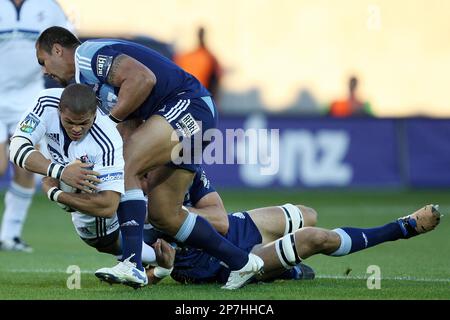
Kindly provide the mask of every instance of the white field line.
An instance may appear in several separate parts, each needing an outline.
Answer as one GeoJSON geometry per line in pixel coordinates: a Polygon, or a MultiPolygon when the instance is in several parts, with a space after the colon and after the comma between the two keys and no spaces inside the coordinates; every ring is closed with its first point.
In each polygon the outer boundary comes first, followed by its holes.
{"type": "MultiPolygon", "coordinates": [[[[394,277],[382,277],[381,280],[409,281],[418,282],[439,282],[450,283],[450,278],[446,279],[434,278],[427,278],[405,277],[396,276],[394,277]]],[[[0,270],[0,272],[5,273],[63,273],[67,273],[66,270],[60,269],[11,269],[7,270],[0,270]]],[[[317,275],[316,278],[321,279],[336,279],[343,280],[341,279],[358,280],[367,280],[367,277],[361,276],[355,276],[333,275],[317,275]]],[[[80,272],[83,274],[94,274],[95,270],[81,270],[80,272]]]]}
{"type": "MultiPolygon", "coordinates": [[[[446,283],[446,282],[450,283],[450,278],[446,279],[432,278],[427,278],[405,277],[395,276],[393,277],[381,277],[381,280],[389,280],[402,281],[423,282],[442,282],[446,283]]],[[[316,278],[321,279],[340,279],[361,280],[367,280],[368,278],[369,277],[359,276],[354,276],[334,275],[317,275],[316,278]]]]}

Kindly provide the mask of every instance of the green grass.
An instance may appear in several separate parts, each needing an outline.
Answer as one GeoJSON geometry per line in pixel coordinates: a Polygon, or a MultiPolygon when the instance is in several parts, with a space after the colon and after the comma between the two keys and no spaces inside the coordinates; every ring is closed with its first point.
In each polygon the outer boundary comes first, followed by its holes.
{"type": "MultiPolygon", "coordinates": [[[[383,244],[377,247],[345,257],[314,256],[304,262],[315,268],[317,278],[313,281],[278,281],[268,284],[253,284],[232,292],[221,290],[218,285],[181,286],[168,278],[156,286],[135,290],[122,286],[110,286],[97,280],[92,272],[98,268],[115,264],[114,259],[87,246],[77,237],[68,214],[46,200],[42,194],[35,198],[24,231],[24,238],[36,249],[33,254],[0,252],[0,299],[122,299],[183,300],[212,299],[216,300],[239,299],[450,299],[450,243],[449,239],[450,217],[444,217],[440,226],[434,232],[408,240],[383,244]],[[69,290],[65,284],[69,276],[66,272],[69,265],[78,265],[81,270],[81,290],[69,290]],[[368,290],[367,285],[367,268],[371,265],[380,266],[382,279],[380,290],[368,290]]],[[[450,212],[450,190],[401,191],[258,191],[234,190],[221,193],[229,211],[241,210],[289,202],[306,204],[315,208],[319,214],[319,226],[329,228],[344,226],[354,226],[367,227],[385,224],[400,216],[405,215],[428,203],[440,203],[442,213],[450,212]]]]}

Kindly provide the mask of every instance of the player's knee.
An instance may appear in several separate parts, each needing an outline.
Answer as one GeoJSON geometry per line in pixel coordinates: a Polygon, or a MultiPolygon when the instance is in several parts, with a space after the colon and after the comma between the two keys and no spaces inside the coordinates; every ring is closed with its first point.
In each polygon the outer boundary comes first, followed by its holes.
{"type": "Polygon", "coordinates": [[[296,206],[302,213],[304,222],[303,226],[305,227],[309,226],[310,227],[316,226],[318,219],[318,214],[316,210],[312,208],[301,205],[296,205],[296,206]]]}
{"type": "Polygon", "coordinates": [[[284,234],[288,234],[296,231],[304,226],[304,219],[302,210],[299,207],[289,203],[282,205],[281,208],[283,210],[285,217],[285,227],[284,234]]]}
{"type": "Polygon", "coordinates": [[[328,241],[329,237],[329,233],[324,230],[316,229],[311,228],[308,236],[308,240],[310,244],[310,246],[316,249],[316,250],[320,250],[325,246],[328,241]]]}
{"type": "Polygon", "coordinates": [[[161,207],[157,208],[154,206],[149,206],[148,215],[149,222],[156,228],[162,230],[167,230],[167,228],[171,226],[171,225],[173,214],[170,213],[174,212],[172,208],[165,208],[161,207]]]}
{"type": "Polygon", "coordinates": [[[275,247],[278,258],[284,268],[289,269],[301,262],[301,258],[299,252],[296,251],[295,235],[294,233],[290,233],[277,240],[275,244],[275,247]]]}

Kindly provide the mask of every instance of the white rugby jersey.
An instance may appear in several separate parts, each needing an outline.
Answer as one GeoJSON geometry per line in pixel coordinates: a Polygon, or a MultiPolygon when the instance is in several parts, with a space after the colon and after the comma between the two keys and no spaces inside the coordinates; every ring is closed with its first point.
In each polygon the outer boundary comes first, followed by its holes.
{"type": "MultiPolygon", "coordinates": [[[[48,150],[54,162],[65,165],[78,159],[87,162],[95,164],[93,170],[100,173],[99,177],[102,182],[98,185],[99,191],[110,190],[125,194],[123,149],[122,138],[111,120],[98,109],[93,126],[82,140],[76,141],[70,140],[60,122],[58,108],[59,102],[63,89],[57,88],[44,90],[40,93],[36,105],[25,112],[16,128],[14,136],[20,136],[30,140],[34,146],[44,137],[46,141],[48,150]]],[[[98,218],[78,212],[72,212],[72,221],[78,234],[82,237],[89,239],[107,235],[119,227],[116,215],[110,219],[98,218]]]]}
{"type": "Polygon", "coordinates": [[[12,0],[0,0],[0,98],[0,112],[3,114],[17,113],[22,114],[32,103],[34,98],[44,87],[41,68],[37,61],[35,50],[35,42],[42,31],[49,27],[57,25],[73,31],[73,27],[66,17],[63,11],[57,2],[53,0],[25,0],[19,9],[16,8],[12,0]]]}
{"type": "MultiPolygon", "coordinates": [[[[94,123],[92,127],[82,140],[76,141],[70,140],[60,122],[58,107],[63,88],[58,88],[42,90],[34,107],[25,112],[16,128],[14,135],[26,138],[35,146],[43,137],[46,141],[48,150],[54,162],[64,165],[77,160],[94,164],[93,170],[100,173],[99,179],[103,182],[98,184],[99,191],[112,190],[124,195],[124,170],[123,147],[122,139],[113,122],[98,109],[94,123]]],[[[76,226],[95,225],[97,218],[77,212],[73,212],[71,217],[76,226]]],[[[111,222],[116,221],[112,218],[111,222]]]]}

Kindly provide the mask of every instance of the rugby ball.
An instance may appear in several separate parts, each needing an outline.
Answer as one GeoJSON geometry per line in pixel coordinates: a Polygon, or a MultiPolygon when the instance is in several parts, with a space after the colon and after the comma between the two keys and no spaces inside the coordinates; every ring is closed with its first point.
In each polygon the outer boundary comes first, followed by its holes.
{"type": "MultiPolygon", "coordinates": [[[[63,192],[74,193],[79,193],[81,192],[79,189],[72,187],[61,180],[59,182],[59,190],[60,188],[63,192]]],[[[71,207],[61,203],[57,202],[56,202],[58,206],[59,206],[64,210],[68,212],[74,212],[78,210],[72,208],[71,207]]]]}

